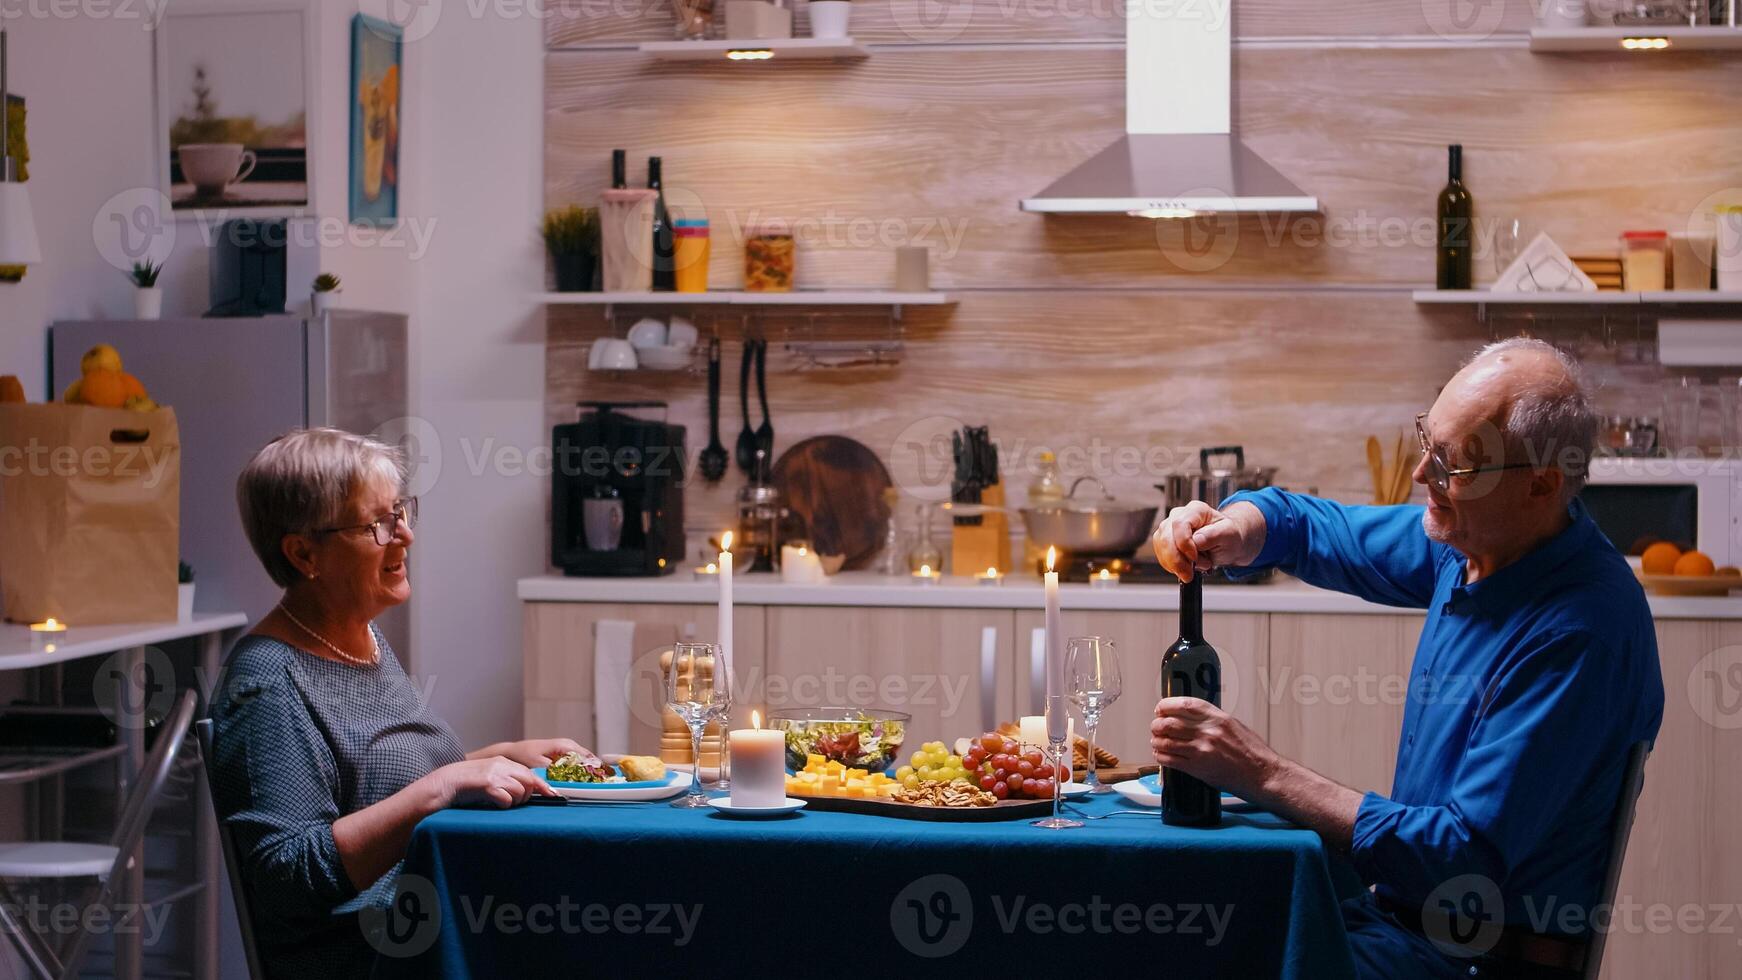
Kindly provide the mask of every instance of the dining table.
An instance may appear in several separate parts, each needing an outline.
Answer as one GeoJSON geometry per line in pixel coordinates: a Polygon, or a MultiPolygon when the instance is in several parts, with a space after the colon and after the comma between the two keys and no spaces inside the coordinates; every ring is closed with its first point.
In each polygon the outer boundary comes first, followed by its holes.
{"type": "Polygon", "coordinates": [[[1066,802],[1083,826],[1048,830],[1021,820],[986,822],[923,821],[810,808],[775,818],[745,819],[706,809],[677,809],[664,802],[537,805],[505,809],[449,809],[425,818],[414,831],[391,906],[364,917],[363,928],[378,952],[377,977],[472,977],[638,975],[889,976],[910,972],[975,976],[1076,977],[1142,968],[1145,976],[1335,978],[1354,973],[1338,904],[1360,887],[1314,834],[1266,812],[1235,808],[1214,828],[1169,827],[1155,810],[1107,793],[1066,802]]]}

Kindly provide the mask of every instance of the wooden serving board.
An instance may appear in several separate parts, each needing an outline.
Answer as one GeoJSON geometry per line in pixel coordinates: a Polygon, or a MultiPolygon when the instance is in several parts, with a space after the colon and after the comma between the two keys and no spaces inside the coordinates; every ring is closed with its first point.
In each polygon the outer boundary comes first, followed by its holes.
{"type": "Polygon", "coordinates": [[[806,800],[806,809],[824,811],[856,813],[902,819],[938,822],[990,822],[1050,816],[1052,810],[1052,800],[1001,801],[991,807],[940,807],[903,803],[882,799],[823,796],[806,796],[794,794],[794,798],[806,800]]]}
{"type": "Polygon", "coordinates": [[[867,567],[883,547],[889,511],[882,492],[893,485],[886,467],[872,450],[855,440],[839,436],[817,436],[802,441],[789,448],[773,466],[772,481],[786,506],[801,520],[817,555],[844,555],[844,571],[867,567]]]}
{"type": "MultiPolygon", "coordinates": [[[[1109,768],[1101,767],[1097,769],[1097,777],[1100,782],[1107,785],[1138,778],[1142,776],[1158,773],[1160,766],[1153,764],[1135,767],[1125,766],[1109,768]]],[[[1081,783],[1087,774],[1087,768],[1077,768],[1074,772],[1073,779],[1081,783]]]]}

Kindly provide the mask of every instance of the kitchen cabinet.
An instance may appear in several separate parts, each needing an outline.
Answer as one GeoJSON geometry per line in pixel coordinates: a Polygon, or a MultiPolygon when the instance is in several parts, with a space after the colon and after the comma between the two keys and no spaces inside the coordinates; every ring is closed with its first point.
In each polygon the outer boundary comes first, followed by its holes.
{"type": "MultiPolygon", "coordinates": [[[[1118,646],[1124,693],[1104,714],[1096,740],[1120,758],[1122,765],[1145,765],[1154,762],[1149,746],[1149,725],[1160,696],[1160,665],[1162,653],[1179,635],[1178,613],[1080,610],[1065,609],[1061,615],[1067,636],[1097,635],[1113,639],[1118,646]]],[[[1257,692],[1268,661],[1268,617],[1261,613],[1206,613],[1204,634],[1223,660],[1223,706],[1263,737],[1269,729],[1264,700],[1257,692]]],[[[1023,610],[1017,614],[1017,654],[1024,667],[1016,672],[1016,701],[1023,714],[1039,713],[1044,702],[1044,677],[1036,663],[1030,671],[1031,638],[1043,627],[1043,613],[1023,610]]]]}
{"type": "MultiPolygon", "coordinates": [[[[705,642],[717,639],[717,606],[699,604],[658,604],[531,602],[524,608],[524,737],[571,737],[598,750],[658,755],[663,697],[659,655],[674,643],[689,636],[705,642]],[[632,664],[622,692],[596,692],[594,674],[596,625],[608,619],[633,622],[632,664]],[[631,739],[627,748],[596,744],[595,705],[598,697],[629,697],[631,739]]],[[[738,606],[734,611],[734,677],[739,705],[750,706],[759,701],[765,642],[764,609],[756,606],[738,606]]],[[[746,710],[734,712],[734,719],[749,717],[746,710]]]]}
{"type": "Polygon", "coordinates": [[[766,673],[762,687],[769,710],[828,706],[877,707],[907,712],[913,716],[903,755],[929,740],[952,744],[957,737],[976,734],[999,719],[1015,717],[1015,672],[1014,615],[1010,610],[882,608],[809,606],[768,606],[766,673]]]}
{"type": "Polygon", "coordinates": [[[1388,794],[1391,788],[1411,662],[1424,618],[1421,614],[1380,615],[1274,614],[1269,617],[1269,665],[1257,696],[1266,703],[1269,718],[1268,741],[1277,752],[1353,789],[1388,794]]]}

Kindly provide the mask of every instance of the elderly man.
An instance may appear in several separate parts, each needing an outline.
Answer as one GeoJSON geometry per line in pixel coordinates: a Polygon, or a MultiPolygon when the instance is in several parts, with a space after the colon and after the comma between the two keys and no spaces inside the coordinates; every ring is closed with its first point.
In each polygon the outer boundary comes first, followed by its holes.
{"type": "Polygon", "coordinates": [[[1412,478],[1427,489],[1427,507],[1348,506],[1273,490],[1234,494],[1216,509],[1200,501],[1174,510],[1154,533],[1160,563],[1183,578],[1212,567],[1280,568],[1314,584],[1389,605],[1428,610],[1411,671],[1391,797],[1353,790],[1278,755],[1242,723],[1201,699],[1169,698],[1158,704],[1151,737],[1156,758],[1315,830],[1376,887],[1343,909],[1358,972],[1364,977],[1577,977],[1609,850],[1609,831],[1630,746],[1654,739],[1662,717],[1663,691],[1650,611],[1632,572],[1576,500],[1595,433],[1595,417],[1575,361],[1541,341],[1517,339],[1489,345],[1456,374],[1417,425],[1422,454],[1412,478]]]}

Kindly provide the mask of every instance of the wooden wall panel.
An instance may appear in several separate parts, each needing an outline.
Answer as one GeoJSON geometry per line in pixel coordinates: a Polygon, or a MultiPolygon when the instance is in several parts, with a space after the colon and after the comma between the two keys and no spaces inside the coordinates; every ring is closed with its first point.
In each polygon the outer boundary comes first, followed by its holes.
{"type": "MultiPolygon", "coordinates": [[[[1158,223],[1119,217],[1047,217],[1019,212],[1016,205],[1118,137],[1122,127],[1122,55],[1111,50],[899,52],[848,65],[795,64],[756,72],[739,66],[651,63],[634,54],[558,53],[548,56],[546,179],[550,203],[592,202],[607,182],[610,148],[626,147],[636,159],[662,155],[672,205],[705,209],[716,229],[711,281],[720,289],[740,283],[743,227],[768,218],[799,221],[801,284],[884,285],[890,278],[895,245],[931,244],[936,285],[1009,288],[1160,285],[1346,283],[1416,285],[1432,279],[1432,206],[1444,178],[1444,146],[1461,140],[1466,146],[1467,173],[1484,223],[1518,215],[1573,248],[1614,248],[1617,232],[1628,227],[1686,227],[1691,213],[1715,191],[1737,185],[1734,120],[1742,117],[1742,88],[1733,84],[1734,61],[1717,56],[1555,58],[1503,47],[1460,50],[1258,50],[1238,55],[1236,123],[1250,145],[1324,204],[1325,216],[1261,216],[1158,223]]],[[[1494,273],[1485,249],[1479,275],[1494,273]]]]}
{"type": "MultiPolygon", "coordinates": [[[[855,0],[851,32],[857,39],[882,44],[971,42],[1123,40],[1123,4],[1110,0],[855,0]]],[[[1334,0],[1310,4],[1294,0],[1246,0],[1232,5],[1237,38],[1354,36],[1411,36],[1476,39],[1527,29],[1532,20],[1531,0],[1424,0],[1418,3],[1398,3],[1393,0],[1334,0]]],[[[545,42],[552,48],[590,44],[615,44],[672,38],[673,16],[670,0],[549,0],[545,42]]],[[[1178,9],[1220,12],[1230,4],[1205,0],[1179,0],[1178,9]]],[[[809,35],[807,4],[795,2],[795,35],[809,35]]],[[[723,29],[723,0],[717,4],[716,35],[723,29]]]]}

